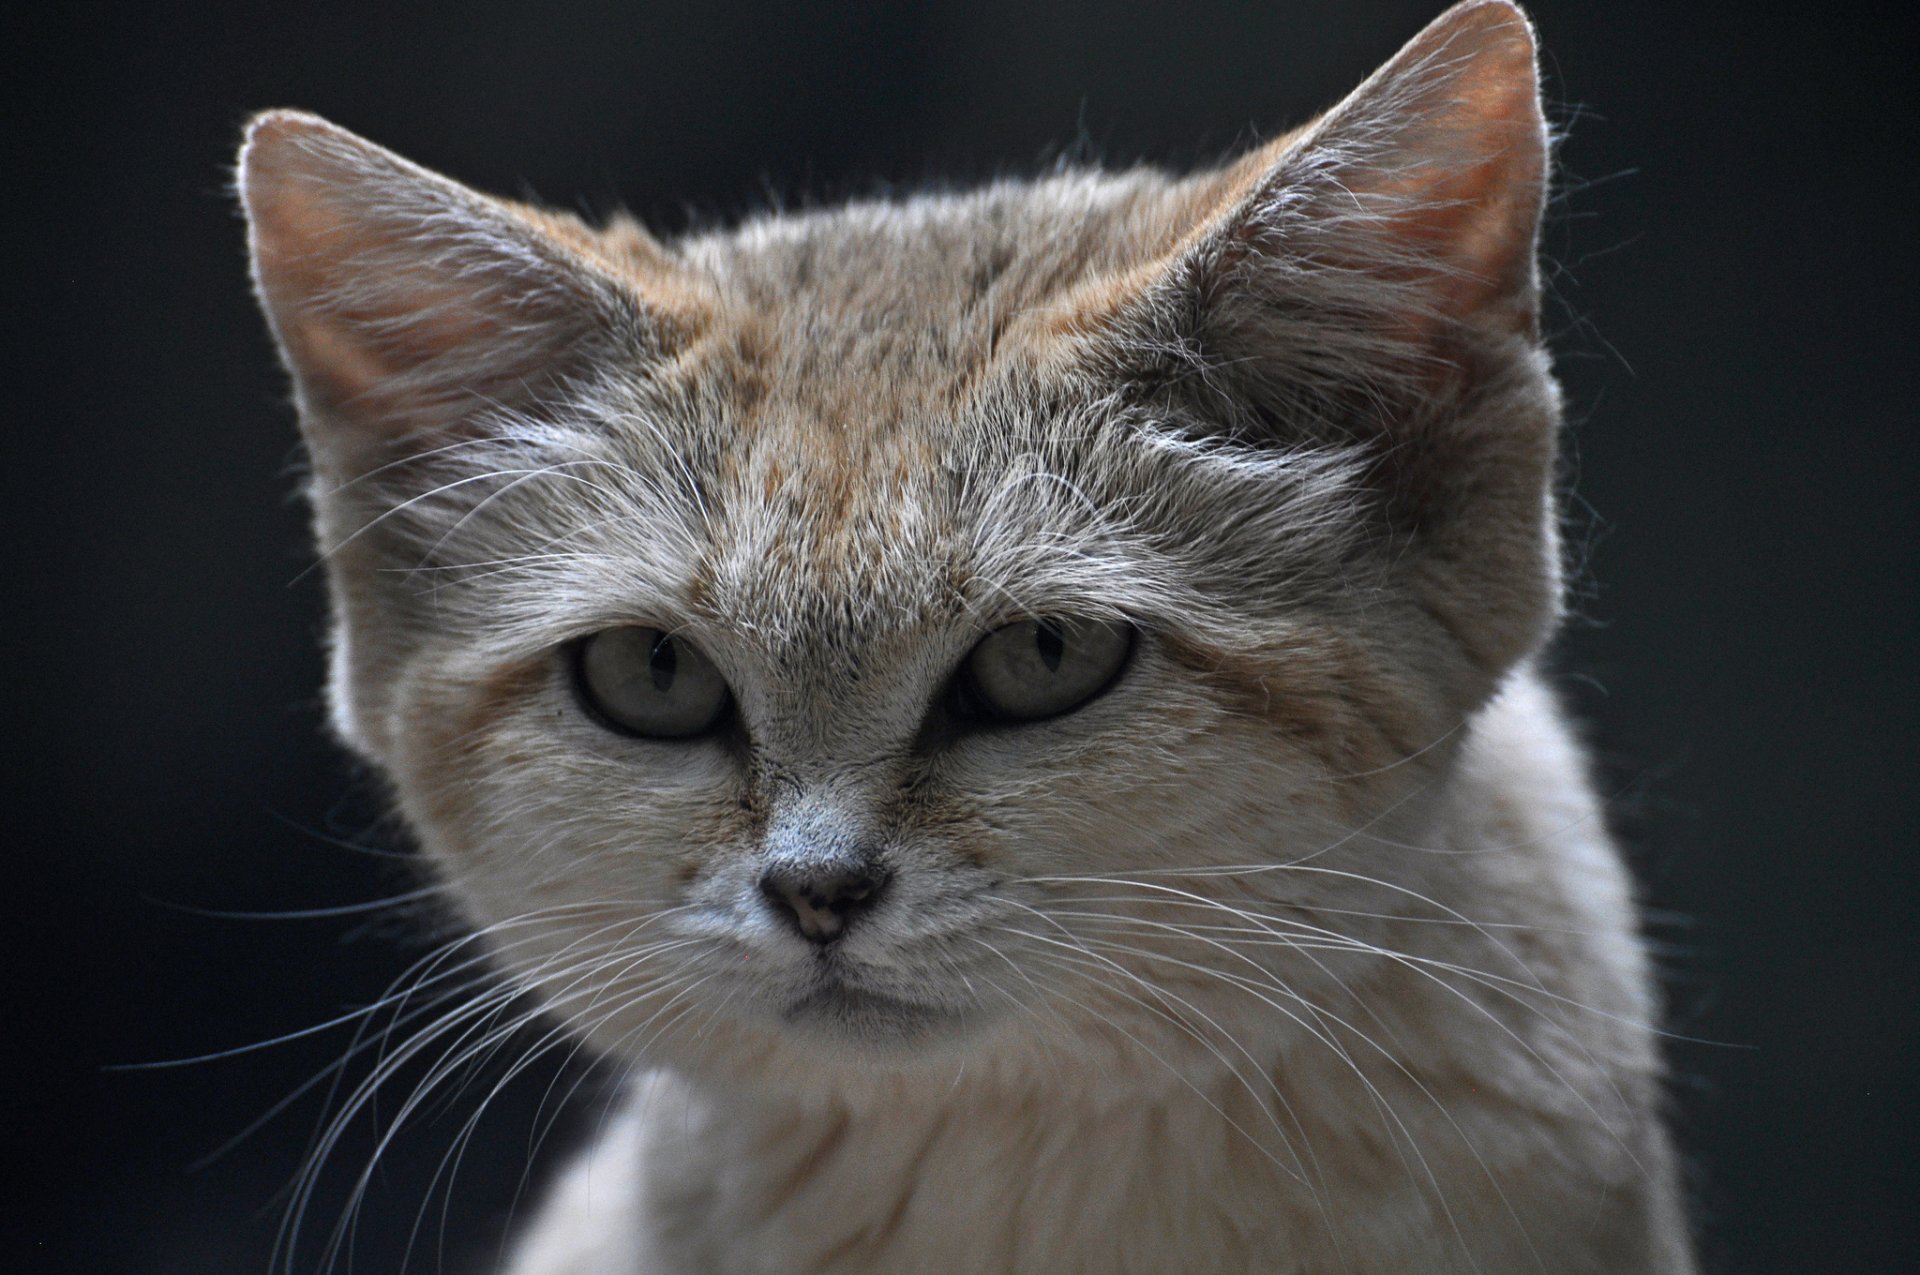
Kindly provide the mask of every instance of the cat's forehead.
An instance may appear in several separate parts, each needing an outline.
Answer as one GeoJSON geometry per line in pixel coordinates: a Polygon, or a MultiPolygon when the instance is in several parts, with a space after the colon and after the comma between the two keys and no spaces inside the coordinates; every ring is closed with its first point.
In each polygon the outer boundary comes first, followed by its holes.
{"type": "Polygon", "coordinates": [[[1083,302],[1083,290],[1163,255],[1192,224],[1195,206],[1207,193],[1194,185],[1141,169],[1123,174],[1069,172],[1038,182],[1006,182],[963,193],[921,195],[902,202],[874,202],[753,220],[726,233],[692,237],[676,245],[675,254],[710,292],[717,324],[746,333],[778,390],[788,395],[872,394],[947,395],[1011,344],[1032,343],[1083,302]]]}
{"type": "Polygon", "coordinates": [[[1213,189],[1148,173],[1072,175],[974,192],[772,218],[677,244],[673,252],[705,282],[698,334],[620,406],[640,505],[657,512],[623,526],[672,526],[684,555],[684,610],[714,641],[737,642],[793,672],[947,632],[955,641],[1026,615],[1138,618],[1190,610],[1194,560],[1209,555],[1201,525],[1222,499],[1278,508],[1306,489],[1308,462],[1240,460],[1222,467],[1129,419],[1112,370],[1088,353],[1103,296],[1138,287],[1143,272],[1157,275],[1213,189]]]}
{"type": "Polygon", "coordinates": [[[1058,334],[1077,290],[1165,247],[1171,185],[1156,174],[1081,177],[772,220],[681,246],[685,257],[713,281],[714,304],[700,353],[682,366],[686,401],[699,403],[707,552],[697,582],[701,603],[738,624],[757,619],[784,634],[837,623],[891,628],[986,605],[1020,583],[1002,576],[1018,560],[1028,588],[1042,564],[1018,544],[1044,535],[1066,545],[1094,513],[1057,490],[1087,458],[1085,397],[1061,359],[1058,334]]]}
{"type": "Polygon", "coordinates": [[[834,653],[973,619],[990,624],[992,595],[1007,592],[1000,545],[1034,538],[1047,516],[1019,494],[1056,427],[1040,403],[1011,402],[1004,392],[988,396],[915,393],[879,385],[834,396],[824,387],[803,387],[793,396],[773,392],[724,430],[723,444],[711,454],[702,553],[691,582],[694,603],[710,618],[754,639],[770,654],[814,662],[834,653]]]}

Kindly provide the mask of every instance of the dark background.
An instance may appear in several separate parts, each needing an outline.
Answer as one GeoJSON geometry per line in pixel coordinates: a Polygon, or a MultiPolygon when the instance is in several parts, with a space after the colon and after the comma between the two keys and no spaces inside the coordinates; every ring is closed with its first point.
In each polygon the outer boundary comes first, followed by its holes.
{"type": "MultiPolygon", "coordinates": [[[[224,1050],[309,1026],[374,998],[421,950],[416,923],[377,912],[266,921],[203,914],[364,904],[408,889],[405,863],[338,843],[400,848],[367,784],[321,738],[321,600],[292,493],[293,420],[244,280],[241,230],[223,186],[241,119],[259,106],[304,105],[479,187],[603,210],[623,200],[661,231],[803,195],[826,197],[1033,169],[1064,148],[1120,161],[1201,162],[1328,105],[1439,10],[1431,0],[1070,3],[1000,0],[814,9],[768,3],[534,5],[517,0],[396,13],[393,4],[81,8],[11,23],[7,72],[24,103],[11,113],[9,423],[0,431],[8,749],[5,819],[6,1148],[21,1160],[0,1224],[0,1269],[27,1272],[264,1272],[288,1181],[323,1105],[312,1093],[208,1165],[190,1168],[343,1052],[344,1030],[178,1070],[105,1069],[224,1050]]],[[[1556,659],[1593,736],[1652,908],[1673,1004],[1675,1096],[1711,1269],[1732,1272],[1888,1270],[1915,1252],[1915,731],[1915,138],[1910,36],[1892,7],[1821,17],[1817,5],[1535,4],[1567,173],[1549,235],[1557,342],[1572,409],[1580,613],[1556,659]]],[[[507,1217],[554,1069],[543,1067],[502,1091],[449,1193],[435,1195],[411,1269],[477,1269],[507,1217]]],[[[469,1105],[456,1105],[398,1142],[363,1211],[357,1270],[389,1272],[469,1105]]],[[[323,1231],[370,1147],[361,1131],[314,1209],[323,1231]]]]}

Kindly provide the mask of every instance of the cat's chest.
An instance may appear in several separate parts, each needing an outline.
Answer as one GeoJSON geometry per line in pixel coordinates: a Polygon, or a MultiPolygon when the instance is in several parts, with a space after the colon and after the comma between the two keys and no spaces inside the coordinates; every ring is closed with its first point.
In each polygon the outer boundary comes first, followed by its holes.
{"type": "Polygon", "coordinates": [[[1007,1272],[1260,1271],[1284,1275],[1346,1269],[1356,1241],[1369,1252],[1367,1269],[1452,1270],[1457,1256],[1436,1245],[1434,1209],[1408,1186],[1410,1173],[1465,1174],[1426,1132],[1428,1165],[1384,1129],[1377,1139],[1335,1138],[1314,1118],[1289,1116],[1273,1098],[1236,1081],[1174,1101],[1090,1112],[1016,1104],[925,1111],[867,1112],[858,1117],[742,1121],[717,1113],[667,1115],[668,1102],[642,1133],[647,1272],[725,1272],[729,1275],[966,1270],[1007,1272]]]}
{"type": "MultiPolygon", "coordinates": [[[[1249,1185],[1217,1180],[1217,1158],[1177,1143],[1155,1119],[1053,1120],[1046,1115],[952,1110],[930,1119],[918,1113],[874,1114],[851,1124],[829,1121],[767,1140],[764,1129],[735,1142],[724,1137],[693,1149],[666,1127],[652,1132],[646,1174],[650,1248],[664,1271],[710,1271],[755,1275],[799,1271],[885,1272],[955,1269],[1032,1272],[1246,1269],[1252,1232],[1269,1229],[1236,1199],[1249,1185]]],[[[1248,1178],[1265,1178],[1265,1210],[1271,1215],[1277,1181],[1254,1168],[1248,1178]]],[[[1294,1270],[1262,1260],[1260,1269],[1294,1270]]]]}

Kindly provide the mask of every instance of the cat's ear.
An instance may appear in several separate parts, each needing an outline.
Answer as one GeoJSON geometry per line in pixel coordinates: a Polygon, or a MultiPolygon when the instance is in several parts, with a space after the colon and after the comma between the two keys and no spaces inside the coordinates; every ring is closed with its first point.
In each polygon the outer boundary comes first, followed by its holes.
{"type": "Polygon", "coordinates": [[[1447,11],[1318,122],[1245,157],[1196,191],[1195,227],[1171,254],[1138,276],[1139,285],[1092,325],[1123,336],[1120,349],[1161,361],[1160,375],[1189,378],[1202,369],[1208,382],[1271,391],[1279,414],[1335,407],[1356,393],[1377,403],[1388,388],[1425,398],[1457,384],[1480,345],[1536,338],[1539,292],[1535,256],[1548,170],[1548,137],[1540,101],[1532,33],[1524,14],[1505,0],[1470,0],[1447,11]]]}
{"type": "Polygon", "coordinates": [[[1216,434],[1255,448],[1335,447],[1356,458],[1399,584],[1466,662],[1461,684],[1467,699],[1486,694],[1511,664],[1539,646],[1557,613],[1559,581],[1551,486],[1559,399],[1538,342],[1536,246],[1550,159],[1529,22],[1507,0],[1470,0],[1447,11],[1339,105],[1309,127],[1188,188],[1191,230],[1128,280],[1095,296],[1108,313],[1075,318],[1103,376],[1118,377],[1160,405],[1179,429],[1216,434]]]}
{"type": "Polygon", "coordinates": [[[294,380],[315,462],[337,480],[352,478],[398,455],[454,437],[492,409],[527,410],[598,359],[655,355],[673,340],[679,321],[640,296],[634,278],[671,271],[664,254],[636,231],[623,230],[615,262],[584,224],[478,194],[308,113],[275,110],[252,120],[239,160],[239,190],[247,213],[255,284],[294,380]]]}

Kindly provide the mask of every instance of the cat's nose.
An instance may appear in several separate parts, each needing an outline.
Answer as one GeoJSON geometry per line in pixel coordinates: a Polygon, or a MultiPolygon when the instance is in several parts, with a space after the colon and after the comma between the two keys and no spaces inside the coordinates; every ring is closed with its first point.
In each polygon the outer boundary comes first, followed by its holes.
{"type": "Polygon", "coordinates": [[[824,945],[838,941],[854,918],[874,906],[889,876],[881,866],[866,863],[839,866],[800,863],[769,866],[759,884],[776,915],[782,916],[812,943],[824,945]]]}

